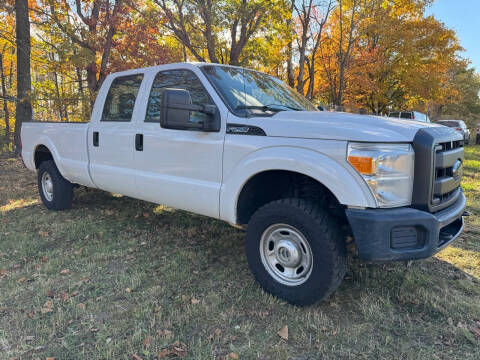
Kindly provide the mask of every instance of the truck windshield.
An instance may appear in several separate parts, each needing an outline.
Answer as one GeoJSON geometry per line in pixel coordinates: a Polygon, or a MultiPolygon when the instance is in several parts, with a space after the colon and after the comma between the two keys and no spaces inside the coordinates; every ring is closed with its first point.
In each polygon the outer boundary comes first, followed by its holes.
{"type": "Polygon", "coordinates": [[[284,84],[278,79],[272,76],[254,71],[245,69],[225,66],[213,65],[202,66],[202,70],[232,112],[238,116],[248,117],[249,116],[271,116],[280,111],[315,111],[317,110],[311,102],[284,84]]]}

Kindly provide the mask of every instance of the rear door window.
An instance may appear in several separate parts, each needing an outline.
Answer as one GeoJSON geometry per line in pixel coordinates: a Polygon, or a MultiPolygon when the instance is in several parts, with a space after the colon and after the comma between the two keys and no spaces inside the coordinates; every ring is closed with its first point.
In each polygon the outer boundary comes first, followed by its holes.
{"type": "Polygon", "coordinates": [[[135,74],[137,75],[122,76],[114,79],[111,85],[105,101],[101,121],[114,122],[127,122],[131,121],[132,116],[137,95],[143,78],[143,74],[135,74]]]}
{"type": "Polygon", "coordinates": [[[410,112],[402,112],[400,116],[401,118],[406,119],[412,119],[412,113],[410,112]]]}

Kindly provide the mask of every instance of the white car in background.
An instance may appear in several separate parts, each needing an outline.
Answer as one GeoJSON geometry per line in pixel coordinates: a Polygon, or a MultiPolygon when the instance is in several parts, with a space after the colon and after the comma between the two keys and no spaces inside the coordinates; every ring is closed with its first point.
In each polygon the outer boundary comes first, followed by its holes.
{"type": "Polygon", "coordinates": [[[464,121],[460,120],[441,120],[437,121],[438,124],[453,128],[461,134],[464,140],[464,143],[468,145],[469,144],[470,136],[470,131],[467,127],[464,121]]]}

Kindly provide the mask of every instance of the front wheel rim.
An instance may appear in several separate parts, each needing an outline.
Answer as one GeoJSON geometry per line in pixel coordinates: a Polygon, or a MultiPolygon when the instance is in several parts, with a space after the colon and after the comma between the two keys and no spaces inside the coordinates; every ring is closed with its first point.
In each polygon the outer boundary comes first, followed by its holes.
{"type": "Polygon", "coordinates": [[[282,284],[289,286],[297,286],[307,281],[311,274],[313,266],[313,254],[309,244],[304,235],[297,229],[292,226],[285,224],[275,224],[268,227],[262,234],[259,248],[262,262],[269,275],[282,284]]]}
{"type": "Polygon", "coordinates": [[[54,194],[53,187],[53,182],[51,177],[49,173],[48,172],[44,172],[41,179],[42,189],[43,194],[47,201],[51,202],[53,199],[54,194]]]}

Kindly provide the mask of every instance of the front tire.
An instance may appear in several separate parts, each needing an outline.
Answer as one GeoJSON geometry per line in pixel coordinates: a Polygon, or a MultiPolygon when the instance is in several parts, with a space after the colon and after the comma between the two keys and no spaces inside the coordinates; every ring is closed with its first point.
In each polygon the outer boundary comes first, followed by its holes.
{"type": "Polygon", "coordinates": [[[71,208],[73,195],[73,185],[61,175],[53,160],[48,160],[41,163],[38,169],[37,178],[38,176],[38,187],[40,196],[44,205],[50,210],[60,211],[71,208]]]}
{"type": "Polygon", "coordinates": [[[274,201],[265,205],[255,212],[248,225],[245,238],[245,247],[247,260],[254,277],[266,291],[293,304],[304,306],[326,299],[341,283],[345,275],[347,257],[344,237],[338,222],[324,209],[312,202],[295,198],[274,201]]]}

